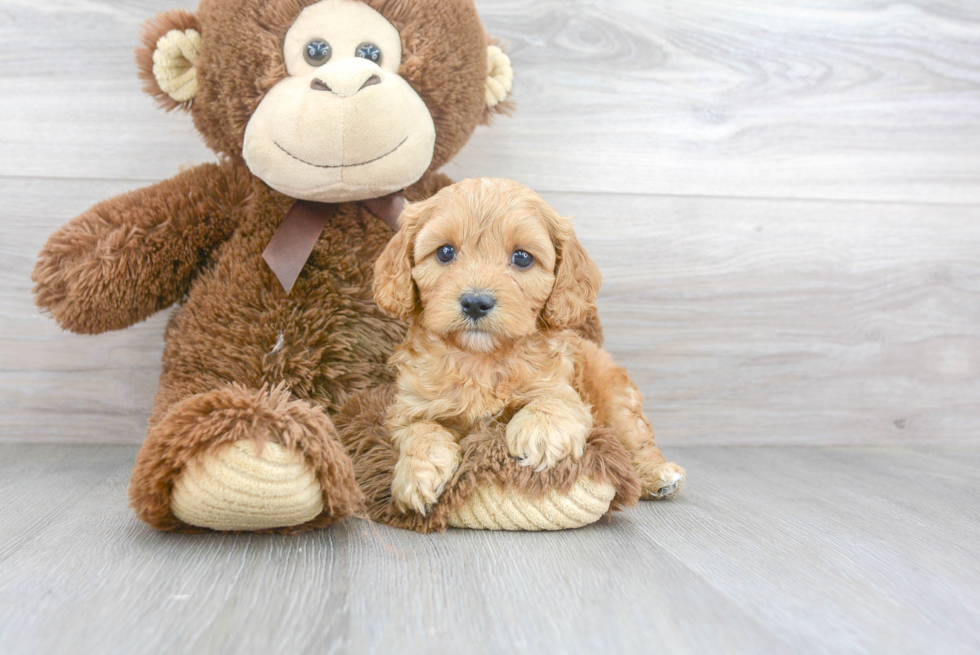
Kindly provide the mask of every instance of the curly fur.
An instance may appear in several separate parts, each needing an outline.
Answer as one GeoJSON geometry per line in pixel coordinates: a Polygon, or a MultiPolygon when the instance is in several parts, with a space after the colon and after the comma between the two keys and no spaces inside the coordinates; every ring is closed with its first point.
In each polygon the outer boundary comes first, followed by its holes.
{"type": "MultiPolygon", "coordinates": [[[[281,57],[282,38],[301,10],[317,0],[202,0],[196,14],[173,9],[146,23],[142,46],[136,54],[145,88],[168,110],[179,107],[188,110],[208,146],[215,152],[232,157],[240,157],[245,127],[265,93],[287,74],[281,57]],[[175,103],[158,87],[152,73],[152,53],[158,38],[171,29],[192,28],[199,30],[203,40],[198,67],[198,96],[189,103],[175,103]]],[[[487,111],[484,98],[487,71],[486,45],[493,40],[485,34],[472,0],[362,0],[387,18],[401,34],[403,55],[399,72],[424,100],[434,120],[438,137],[430,171],[438,170],[461,149],[479,122],[487,122],[490,113],[510,111],[510,103],[487,111]]]]}
{"type": "MultiPolygon", "coordinates": [[[[169,109],[188,109],[205,142],[219,155],[222,162],[195,167],[158,184],[101,202],[54,233],[43,248],[33,274],[36,303],[68,330],[90,334],[124,328],[176,303],[166,331],[160,387],[131,486],[131,500],[139,516],[154,527],[167,530],[186,529],[168,510],[172,483],[190,457],[235,435],[276,441],[299,449],[319,474],[329,513],[298,529],[318,526],[355,511],[361,501],[348,461],[328,420],[354,393],[393,380],[387,360],[404,334],[405,324],[380,312],[372,298],[373,263],[394,232],[357,203],[339,204],[290,295],[285,294],[260,255],[295,200],[272,190],[249,172],[241,157],[244,128],[264,94],[285,75],[281,40],[300,10],[314,0],[202,0],[198,12],[168,11],[147,24],[137,61],[147,91],[169,109]],[[172,29],[196,29],[203,38],[196,71],[197,96],[179,105],[163,95],[152,74],[152,52],[159,37],[172,29]]],[[[423,178],[403,192],[408,201],[422,201],[450,182],[436,171],[461,149],[485,114],[486,38],[472,0],[366,0],[400,31],[403,41],[402,75],[426,103],[436,126],[435,156],[423,178]]]]}
{"type": "Polygon", "coordinates": [[[448,515],[464,503],[477,486],[496,485],[513,488],[532,498],[543,498],[551,489],[567,494],[579,478],[585,476],[598,482],[612,484],[617,492],[609,509],[616,511],[636,505],[640,493],[640,485],[628,454],[607,428],[594,428],[580,460],[565,459],[552,468],[539,473],[521,465],[508,453],[503,437],[504,425],[497,423],[483,425],[460,440],[461,463],[436,505],[424,515],[414,511],[402,512],[395,504],[391,495],[393,473],[399,455],[389,436],[386,426],[387,413],[395,394],[395,386],[385,386],[354,395],[334,418],[340,437],[353,461],[355,476],[364,493],[368,516],[374,520],[396,527],[424,532],[444,531],[448,526],[448,515]]]}
{"type": "Polygon", "coordinates": [[[244,439],[255,439],[259,448],[267,439],[303,452],[314,470],[322,490],[324,509],[320,515],[308,523],[272,531],[291,533],[322,527],[359,511],[362,506],[360,490],[353,475],[352,467],[337,438],[333,424],[321,408],[293,397],[283,385],[251,391],[238,384],[231,384],[222,388],[188,397],[174,405],[154,423],[138,456],[131,483],[130,496],[140,518],[158,529],[192,531],[196,529],[179,521],[171,512],[170,501],[175,479],[191,459],[218,446],[244,439]]]}
{"type": "Polygon", "coordinates": [[[460,440],[492,424],[503,424],[506,449],[522,465],[542,472],[567,459],[580,460],[594,423],[612,431],[630,455],[647,495],[664,495],[663,466],[682,477],[683,469],[664,462],[642,409],[641,395],[623,369],[596,345],[569,329],[593,315],[601,276],[565,220],[530,190],[509,180],[462,180],[402,214],[402,230],[377,261],[375,296],[381,309],[409,319],[408,335],[391,360],[398,372],[397,391],[388,413],[387,430],[400,455],[394,469],[391,494],[398,509],[426,514],[449,484],[462,460],[460,440]],[[481,317],[466,316],[460,301],[468,293],[480,293],[493,300],[493,309],[481,317]],[[522,268],[511,262],[513,252],[531,253],[534,262],[522,268]],[[455,254],[451,261],[440,261],[436,252],[449,245],[455,254]]]}

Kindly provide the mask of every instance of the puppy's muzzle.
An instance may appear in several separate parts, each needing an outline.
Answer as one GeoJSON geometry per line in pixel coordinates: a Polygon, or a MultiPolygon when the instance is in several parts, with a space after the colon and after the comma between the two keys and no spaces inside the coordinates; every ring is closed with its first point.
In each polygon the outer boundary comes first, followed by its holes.
{"type": "Polygon", "coordinates": [[[481,319],[491,312],[495,305],[495,301],[494,297],[486,293],[474,292],[468,292],[461,295],[459,302],[463,313],[474,321],[481,319]]]}

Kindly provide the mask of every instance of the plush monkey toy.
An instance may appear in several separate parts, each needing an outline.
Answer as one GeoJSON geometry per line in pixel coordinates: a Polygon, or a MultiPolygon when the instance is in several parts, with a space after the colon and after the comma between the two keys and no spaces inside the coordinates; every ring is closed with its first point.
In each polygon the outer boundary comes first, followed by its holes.
{"type": "Polygon", "coordinates": [[[485,33],[471,0],[203,0],[196,14],[174,9],[148,23],[137,58],[145,88],[166,108],[188,110],[207,145],[219,155],[220,163],[199,165],[163,182],[97,204],[49,237],[34,271],[36,302],[65,328],[85,335],[125,328],[177,302],[166,331],[160,387],[130,485],[130,501],[141,519],[159,530],[276,530],[290,532],[322,526],[364,508],[362,492],[334,422],[352,395],[356,404],[344,410],[345,426],[357,421],[358,392],[390,382],[389,357],[405,326],[379,312],[372,297],[373,265],[393,233],[402,202],[425,199],[450,182],[436,171],[460,150],[478,125],[506,107],[512,76],[509,60],[485,33]]]}

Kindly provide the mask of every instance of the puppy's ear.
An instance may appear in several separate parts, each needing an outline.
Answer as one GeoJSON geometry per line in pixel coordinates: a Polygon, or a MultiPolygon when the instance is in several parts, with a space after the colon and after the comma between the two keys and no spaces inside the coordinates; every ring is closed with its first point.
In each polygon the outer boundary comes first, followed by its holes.
{"type": "Polygon", "coordinates": [[[594,313],[596,298],[603,279],[598,268],[577,239],[569,221],[559,215],[551,208],[547,206],[543,210],[544,216],[552,234],[557,256],[555,283],[551,294],[542,311],[542,318],[548,326],[554,329],[574,328],[580,326],[594,313]]]}
{"type": "Polygon", "coordinates": [[[427,207],[427,202],[408,204],[399,217],[399,230],[390,241],[375,264],[374,290],[375,300],[380,309],[387,315],[407,321],[413,312],[418,301],[418,295],[411,274],[413,263],[412,252],[414,245],[414,237],[427,207]]]}

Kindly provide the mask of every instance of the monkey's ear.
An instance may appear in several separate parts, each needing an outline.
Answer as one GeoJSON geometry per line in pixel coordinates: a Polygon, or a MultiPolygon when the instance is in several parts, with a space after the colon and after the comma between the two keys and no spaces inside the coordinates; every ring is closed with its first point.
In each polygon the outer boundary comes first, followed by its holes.
{"type": "Polygon", "coordinates": [[[487,49],[488,73],[486,81],[485,98],[486,108],[482,121],[485,125],[490,122],[494,114],[500,113],[509,114],[513,107],[513,103],[507,99],[512,90],[514,74],[510,59],[500,46],[491,39],[487,49]]]}
{"type": "Polygon", "coordinates": [[[432,202],[424,201],[407,205],[399,217],[399,230],[390,241],[375,264],[374,290],[375,300],[380,309],[387,315],[407,321],[414,311],[418,300],[418,295],[411,273],[413,264],[412,257],[415,237],[432,202]]]}
{"type": "Polygon", "coordinates": [[[559,215],[549,206],[542,210],[555,244],[557,258],[554,288],[542,312],[542,317],[547,325],[555,329],[576,328],[586,322],[595,312],[595,301],[602,282],[602,276],[597,266],[587,253],[576,237],[569,221],[559,215]]]}
{"type": "Polygon", "coordinates": [[[136,55],[140,78],[144,83],[144,90],[152,96],[168,111],[176,108],[189,109],[197,91],[197,63],[200,55],[201,39],[199,21],[195,14],[183,10],[175,9],[158,15],[144,24],[141,40],[143,45],[137,49],[136,55]]]}

